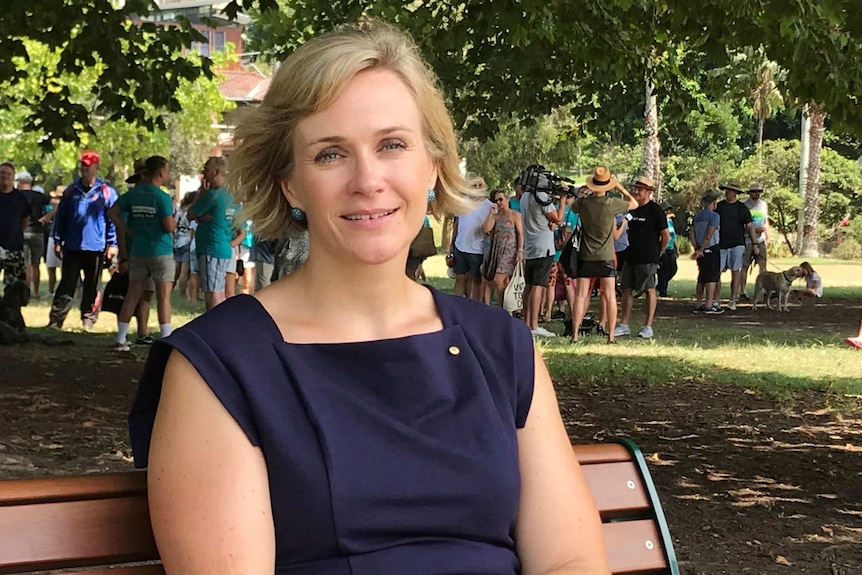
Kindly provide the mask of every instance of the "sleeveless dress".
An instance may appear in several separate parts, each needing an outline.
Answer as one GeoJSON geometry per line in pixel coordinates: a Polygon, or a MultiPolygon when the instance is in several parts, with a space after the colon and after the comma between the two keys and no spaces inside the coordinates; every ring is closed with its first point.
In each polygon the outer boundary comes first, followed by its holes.
{"type": "Polygon", "coordinates": [[[487,252],[485,266],[490,265],[495,267],[495,274],[513,275],[517,253],[517,242],[516,229],[512,220],[503,214],[497,214],[495,218],[495,225],[491,233],[492,238],[491,245],[491,249],[487,252]]]}
{"type": "Polygon", "coordinates": [[[165,365],[172,348],[185,355],[266,460],[275,531],[277,575],[496,575],[520,573],[513,537],[520,490],[516,429],[524,426],[532,398],[534,375],[533,344],[528,328],[501,310],[430,289],[445,327],[437,332],[387,340],[340,344],[295,344],[284,342],[275,323],[255,298],[239,294],[152,346],[128,421],[136,467],[145,467],[165,365]]]}

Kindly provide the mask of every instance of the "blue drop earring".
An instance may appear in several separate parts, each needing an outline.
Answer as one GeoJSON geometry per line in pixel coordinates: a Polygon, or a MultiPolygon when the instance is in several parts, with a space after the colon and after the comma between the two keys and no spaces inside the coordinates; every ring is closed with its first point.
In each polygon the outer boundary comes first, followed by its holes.
{"type": "Polygon", "coordinates": [[[436,194],[434,190],[435,189],[429,189],[427,192],[428,203],[432,203],[436,198],[436,194]]]}
{"type": "Polygon", "coordinates": [[[305,221],[306,217],[305,213],[300,209],[296,207],[292,207],[290,212],[292,219],[298,222],[305,221]]]}

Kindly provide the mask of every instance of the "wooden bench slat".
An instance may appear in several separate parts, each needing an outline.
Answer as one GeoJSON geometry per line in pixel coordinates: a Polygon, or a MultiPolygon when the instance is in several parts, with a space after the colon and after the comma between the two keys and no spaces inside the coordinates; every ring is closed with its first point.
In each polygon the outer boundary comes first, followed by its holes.
{"type": "Polygon", "coordinates": [[[624,445],[617,443],[610,442],[606,443],[584,444],[573,445],[573,450],[578,460],[581,465],[630,461],[632,457],[624,445]]]}
{"type": "Polygon", "coordinates": [[[116,564],[127,562],[158,560],[158,554],[151,530],[146,495],[136,497],[35,504],[4,508],[0,507],[0,573],[19,573],[29,571],[116,564]]]}
{"type": "Polygon", "coordinates": [[[142,471],[135,472],[87,475],[88,476],[61,477],[0,481],[0,507],[44,502],[77,501],[91,499],[101,499],[146,494],[146,472],[142,471]]]}
{"type": "Polygon", "coordinates": [[[139,565],[96,569],[70,572],[58,575],[165,575],[164,567],[160,564],[152,565],[139,565]]]}
{"type": "Polygon", "coordinates": [[[604,523],[603,530],[611,572],[615,575],[631,575],[643,573],[652,573],[668,569],[661,540],[655,524],[652,520],[644,520],[604,523]]]}
{"type": "Polygon", "coordinates": [[[588,483],[598,509],[604,519],[626,516],[637,518],[647,518],[650,508],[650,503],[641,481],[637,468],[633,462],[626,461],[617,463],[603,463],[583,465],[581,469],[588,483]]]}

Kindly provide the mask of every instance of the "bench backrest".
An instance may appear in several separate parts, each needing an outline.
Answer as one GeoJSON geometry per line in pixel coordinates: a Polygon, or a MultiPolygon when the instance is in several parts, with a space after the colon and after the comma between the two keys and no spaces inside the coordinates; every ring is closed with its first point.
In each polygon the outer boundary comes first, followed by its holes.
{"type": "MultiPolygon", "coordinates": [[[[15,574],[60,569],[72,569],[92,575],[163,575],[150,525],[146,494],[146,477],[144,471],[113,474],[0,481],[0,574],[15,574]],[[124,565],[108,571],[108,565],[124,565]]],[[[642,454],[632,442],[579,445],[573,446],[601,514],[610,564],[614,574],[678,574],[670,535],[642,454]]]]}
{"type": "Polygon", "coordinates": [[[606,548],[611,569],[613,574],[656,574],[679,575],[678,566],[670,534],[657,493],[642,453],[634,442],[624,439],[617,442],[577,445],[573,448],[590,488],[602,519],[606,548]]]}

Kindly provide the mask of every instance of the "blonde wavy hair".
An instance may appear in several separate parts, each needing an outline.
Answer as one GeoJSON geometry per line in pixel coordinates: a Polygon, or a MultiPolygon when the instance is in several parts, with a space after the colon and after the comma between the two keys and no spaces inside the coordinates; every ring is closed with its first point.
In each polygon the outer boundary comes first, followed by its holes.
{"type": "Polygon", "coordinates": [[[230,159],[229,179],[233,196],[244,205],[242,219],[253,219],[255,236],[264,239],[279,239],[286,226],[291,224],[290,205],[282,193],[281,185],[290,175],[294,166],[293,133],[301,120],[330,106],[348,83],[359,72],[370,69],[392,70],[399,76],[414,96],[422,118],[425,146],[438,168],[438,178],[434,187],[436,198],[431,206],[433,214],[461,214],[471,211],[485,196],[484,191],[470,188],[460,173],[456,135],[435,74],[420,56],[413,40],[392,26],[375,21],[367,21],[318,36],[298,48],[279,68],[260,107],[241,110],[237,116],[234,138],[235,150],[230,159]]]}

